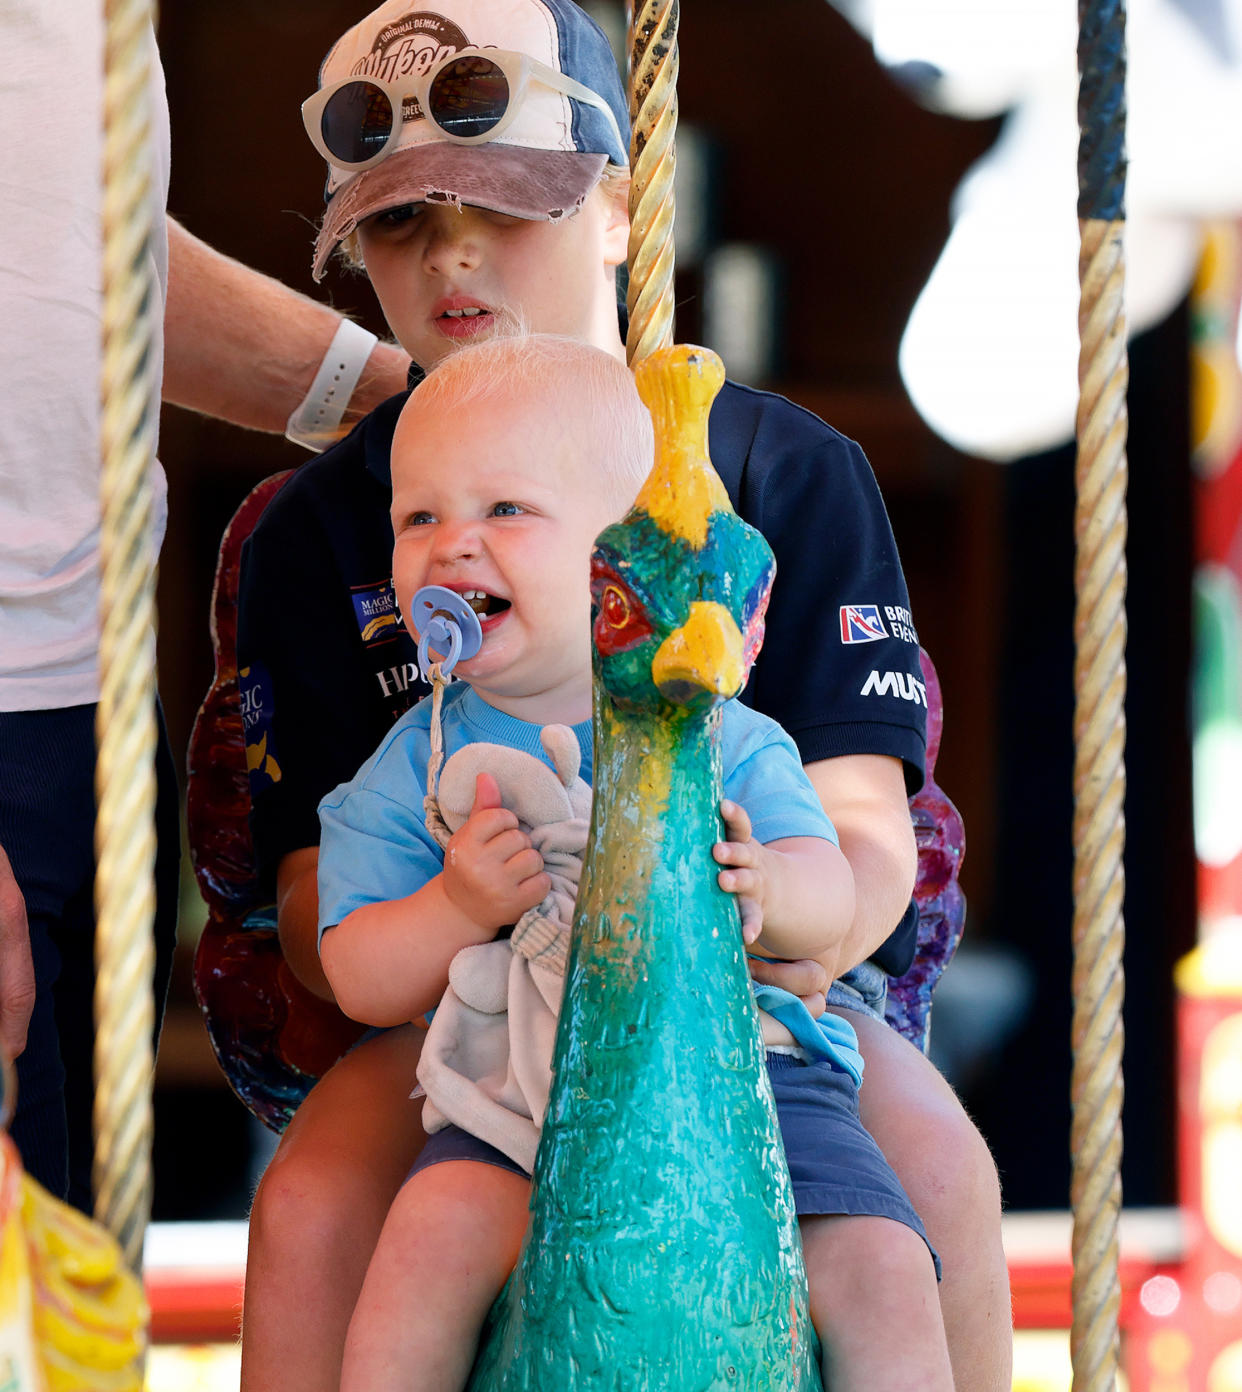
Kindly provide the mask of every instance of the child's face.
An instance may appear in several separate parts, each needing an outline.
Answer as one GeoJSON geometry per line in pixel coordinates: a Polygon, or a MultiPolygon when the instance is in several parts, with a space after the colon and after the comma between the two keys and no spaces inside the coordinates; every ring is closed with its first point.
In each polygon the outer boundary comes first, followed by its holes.
{"type": "Polygon", "coordinates": [[[534,222],[469,206],[411,204],[376,215],[360,225],[358,236],[365,266],[390,328],[406,351],[426,370],[453,350],[489,334],[502,314],[521,315],[528,332],[567,335],[614,352],[618,337],[613,268],[625,261],[628,224],[622,207],[602,188],[597,186],[578,213],[560,222],[534,222]]]}
{"type": "Polygon", "coordinates": [[[419,407],[417,397],[401,418],[393,445],[394,584],[403,615],[410,614],[412,597],[424,584],[442,585],[469,597],[481,620],[483,643],[479,654],[454,669],[496,707],[535,721],[576,721],[589,717],[591,688],[589,562],[594,539],[622,509],[609,503],[612,494],[575,446],[575,414],[562,403],[492,398],[459,412],[449,400],[419,407]]]}

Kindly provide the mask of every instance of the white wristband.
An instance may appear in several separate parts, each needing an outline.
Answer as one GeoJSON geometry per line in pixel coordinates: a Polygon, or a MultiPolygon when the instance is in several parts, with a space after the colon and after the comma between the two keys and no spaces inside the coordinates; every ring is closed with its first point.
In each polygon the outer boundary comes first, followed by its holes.
{"type": "Polygon", "coordinates": [[[377,341],[377,336],[349,319],[342,319],[307,394],[289,418],[286,429],[286,439],[319,453],[340,438],[340,423],[356,385],[377,341]]]}

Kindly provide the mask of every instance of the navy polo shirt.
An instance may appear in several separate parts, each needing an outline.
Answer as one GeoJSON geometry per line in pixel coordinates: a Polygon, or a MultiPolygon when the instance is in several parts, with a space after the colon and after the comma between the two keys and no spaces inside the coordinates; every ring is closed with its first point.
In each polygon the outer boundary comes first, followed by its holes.
{"type": "MultiPolygon", "coordinates": [[[[405,710],[427,692],[418,677],[416,647],[401,624],[391,583],[390,445],[405,393],[376,408],[347,438],[297,471],[268,506],[243,549],[239,595],[238,660],[251,774],[252,828],[260,871],[269,889],[283,855],[319,842],[318,802],[331,789],[352,778],[405,710]]],[[[778,561],[763,645],[742,700],[785,726],[805,763],[848,754],[882,754],[902,759],[910,792],[920,788],[924,772],[926,701],[908,595],[889,521],[871,468],[860,447],[785,398],[727,382],[712,407],[708,428],[712,460],[739,514],[764,533],[778,561]]],[[[916,917],[910,912],[874,959],[894,976],[905,972],[914,956],[916,917]]]]}

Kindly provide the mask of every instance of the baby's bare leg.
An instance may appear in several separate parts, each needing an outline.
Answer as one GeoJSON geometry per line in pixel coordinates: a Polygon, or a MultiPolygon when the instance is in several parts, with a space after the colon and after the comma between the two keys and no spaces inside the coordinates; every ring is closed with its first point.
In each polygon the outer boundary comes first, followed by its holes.
{"type": "Polygon", "coordinates": [[[841,1215],[803,1218],[800,1225],[809,1284],[812,1320],[823,1342],[823,1382],[835,1392],[954,1392],[932,1258],[922,1238],[905,1224],[885,1218],[841,1215]]]}
{"type": "Polygon", "coordinates": [[[455,1392],[466,1385],[485,1317],[516,1263],[528,1218],[530,1181],[497,1166],[459,1159],[430,1166],[411,1178],[394,1201],[366,1276],[347,1338],[341,1392],[455,1392]]]}
{"type": "Polygon", "coordinates": [[[388,1209],[425,1139],[420,1122],[422,1102],[409,1100],[424,1032],[411,1025],[395,1029],[357,1047],[326,1074],[295,1114],[258,1188],[251,1214],[243,1322],[241,1392],[338,1392],[346,1329],[388,1209]]]}

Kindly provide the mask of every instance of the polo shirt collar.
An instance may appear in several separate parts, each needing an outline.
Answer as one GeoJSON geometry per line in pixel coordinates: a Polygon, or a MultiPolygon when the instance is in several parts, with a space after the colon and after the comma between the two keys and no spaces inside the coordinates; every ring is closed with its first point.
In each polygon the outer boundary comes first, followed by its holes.
{"type": "Polygon", "coordinates": [[[391,493],[391,445],[398,417],[409,395],[408,390],[390,398],[374,409],[360,424],[358,428],[362,434],[362,445],[366,469],[387,493],[391,493]]]}

